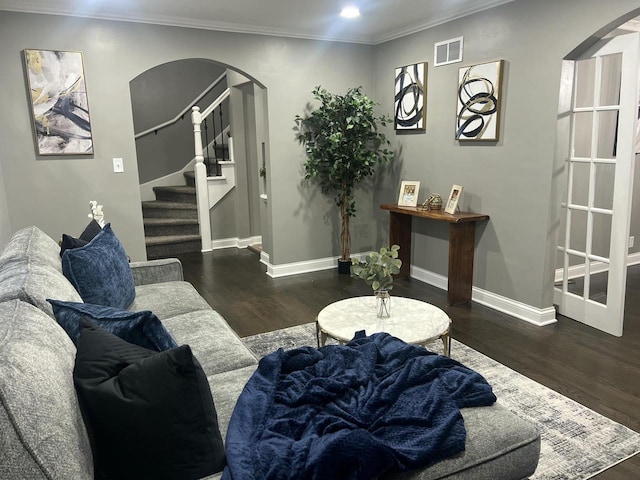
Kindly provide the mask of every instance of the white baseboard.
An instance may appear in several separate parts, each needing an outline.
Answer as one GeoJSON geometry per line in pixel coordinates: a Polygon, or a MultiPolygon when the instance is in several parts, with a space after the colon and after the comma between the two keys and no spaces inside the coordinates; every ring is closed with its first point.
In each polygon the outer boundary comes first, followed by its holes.
{"type": "Polygon", "coordinates": [[[216,240],[212,240],[211,250],[214,250],[234,247],[244,249],[251,245],[258,244],[262,243],[262,236],[254,236],[252,237],[244,238],[242,239],[237,237],[233,238],[222,239],[216,240]]]}
{"type": "Polygon", "coordinates": [[[472,300],[490,308],[520,319],[540,327],[552,324],[557,322],[555,306],[550,307],[543,309],[537,308],[475,287],[473,287],[472,296],[472,300]]]}
{"type": "Polygon", "coordinates": [[[293,275],[337,268],[337,261],[338,257],[330,257],[326,258],[308,261],[296,262],[288,264],[274,266],[267,262],[263,262],[267,267],[267,275],[273,278],[276,278],[293,275]]]}
{"type": "MultiPolygon", "coordinates": [[[[493,309],[536,325],[539,326],[545,326],[556,322],[556,312],[554,306],[544,309],[540,309],[476,287],[472,287],[472,301],[479,303],[493,309]]],[[[446,291],[448,287],[448,281],[447,277],[426,270],[419,267],[411,266],[410,273],[411,277],[446,291]]]]}
{"type": "MultiPolygon", "coordinates": [[[[536,308],[496,294],[474,287],[472,291],[472,300],[493,309],[533,324],[537,326],[545,326],[556,322],[556,312],[553,306],[543,309],[536,308]]],[[[274,278],[336,268],[338,257],[333,257],[274,266],[269,263],[268,255],[264,254],[260,261],[267,266],[267,275],[274,278]]],[[[448,281],[446,277],[412,265],[410,269],[410,277],[444,290],[448,289],[448,281]]],[[[355,254],[352,256],[362,256],[367,254],[355,254]]]]}

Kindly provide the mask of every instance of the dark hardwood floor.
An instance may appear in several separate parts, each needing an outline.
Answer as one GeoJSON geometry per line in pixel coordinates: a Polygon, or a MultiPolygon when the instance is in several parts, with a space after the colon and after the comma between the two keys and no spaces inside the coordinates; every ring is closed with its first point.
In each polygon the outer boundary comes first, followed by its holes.
{"type": "MultiPolygon", "coordinates": [[[[438,306],[447,312],[453,322],[453,338],[540,383],[636,431],[640,431],[640,297],[640,265],[629,268],[624,334],[620,339],[560,316],[557,323],[544,327],[539,327],[475,303],[451,307],[446,305],[446,292],[416,280],[408,279],[395,281],[392,294],[419,299],[438,306]]],[[[186,254],[178,256],[183,264],[185,277],[216,310],[220,312],[241,337],[314,321],[318,311],[331,302],[348,297],[371,294],[370,287],[363,282],[332,270],[274,279],[265,274],[266,268],[260,263],[258,254],[249,250],[225,249],[207,253],[186,254]]],[[[626,480],[640,478],[640,454],[594,477],[600,480],[626,480]]]]}

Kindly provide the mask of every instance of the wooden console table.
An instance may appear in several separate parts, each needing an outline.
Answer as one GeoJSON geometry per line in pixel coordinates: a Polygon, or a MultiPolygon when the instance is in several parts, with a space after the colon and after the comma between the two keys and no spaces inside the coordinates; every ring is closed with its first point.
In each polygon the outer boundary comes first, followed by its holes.
{"type": "Polygon", "coordinates": [[[409,277],[411,261],[412,221],[413,217],[449,223],[448,299],[449,305],[471,302],[473,278],[473,267],[475,244],[475,226],[477,221],[485,221],[489,219],[488,215],[463,212],[449,214],[441,210],[423,210],[416,207],[405,207],[394,204],[384,204],[379,208],[390,211],[390,245],[396,244],[400,246],[399,257],[403,263],[398,277],[409,277]]]}

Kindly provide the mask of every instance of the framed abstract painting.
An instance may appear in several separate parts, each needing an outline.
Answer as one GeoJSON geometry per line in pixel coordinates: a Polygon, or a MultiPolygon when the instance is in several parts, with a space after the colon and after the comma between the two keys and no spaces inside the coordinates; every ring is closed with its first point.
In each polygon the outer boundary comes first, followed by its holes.
{"type": "Polygon", "coordinates": [[[459,69],[457,93],[457,106],[455,139],[461,141],[499,141],[501,103],[502,75],[504,60],[497,61],[463,67],[459,69]]]}
{"type": "Polygon", "coordinates": [[[394,126],[396,130],[425,130],[426,126],[426,93],[427,63],[424,62],[401,67],[395,68],[394,121],[394,126]]]}
{"type": "Polygon", "coordinates": [[[94,149],[83,63],[82,52],[24,49],[24,56],[28,91],[31,104],[31,111],[38,155],[90,155],[94,153],[94,149]]]}

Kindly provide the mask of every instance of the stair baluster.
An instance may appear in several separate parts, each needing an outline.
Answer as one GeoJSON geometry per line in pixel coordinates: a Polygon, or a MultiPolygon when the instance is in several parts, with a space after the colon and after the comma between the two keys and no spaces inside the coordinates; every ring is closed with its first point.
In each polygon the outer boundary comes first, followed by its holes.
{"type": "Polygon", "coordinates": [[[214,165],[215,177],[221,174],[220,168],[218,162],[218,148],[217,137],[218,135],[216,129],[215,112],[215,108],[211,113],[211,117],[213,128],[213,145],[214,165]]]}
{"type": "Polygon", "coordinates": [[[224,136],[223,132],[224,132],[223,126],[224,128],[223,117],[223,107],[224,103],[221,103],[220,106],[219,112],[221,131],[221,145],[222,157],[222,161],[225,161],[225,151],[224,136]]]}

